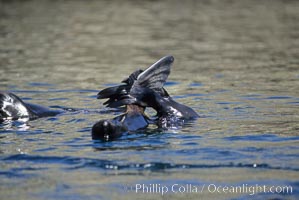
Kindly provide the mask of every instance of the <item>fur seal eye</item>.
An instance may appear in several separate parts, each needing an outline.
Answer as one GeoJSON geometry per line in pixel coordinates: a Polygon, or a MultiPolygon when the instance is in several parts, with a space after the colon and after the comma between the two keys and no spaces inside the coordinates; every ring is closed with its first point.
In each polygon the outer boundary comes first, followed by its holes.
{"type": "Polygon", "coordinates": [[[108,122],[106,121],[104,121],[103,124],[103,126],[107,127],[108,126],[108,122]]]}

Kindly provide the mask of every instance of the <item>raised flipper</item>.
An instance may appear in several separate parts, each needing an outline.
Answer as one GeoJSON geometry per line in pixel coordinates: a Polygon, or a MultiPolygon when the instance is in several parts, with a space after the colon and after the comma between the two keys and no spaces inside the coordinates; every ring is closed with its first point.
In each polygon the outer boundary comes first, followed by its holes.
{"type": "Polygon", "coordinates": [[[163,87],[170,73],[171,66],[174,61],[174,56],[165,56],[159,60],[151,66],[138,75],[136,80],[133,83],[127,95],[123,95],[122,97],[115,101],[110,103],[109,106],[114,107],[131,104],[135,104],[146,107],[152,107],[156,109],[157,107],[155,106],[159,100],[158,98],[167,98],[170,96],[167,92],[163,87]]]}
{"type": "Polygon", "coordinates": [[[128,94],[133,84],[137,79],[138,75],[144,71],[140,70],[136,70],[136,71],[132,73],[129,77],[123,80],[123,81],[121,82],[126,84],[110,87],[106,88],[102,90],[97,94],[97,98],[100,99],[110,98],[109,99],[109,100],[104,103],[104,105],[107,104],[109,105],[109,103],[119,99],[122,97],[120,96],[126,95],[128,94]]]}
{"type": "Polygon", "coordinates": [[[99,99],[110,98],[105,102],[103,104],[109,107],[117,107],[134,103],[138,103],[135,98],[130,94],[138,95],[138,91],[139,92],[143,93],[142,88],[146,88],[154,91],[158,93],[165,98],[169,96],[167,92],[163,87],[163,86],[167,79],[170,72],[170,67],[174,60],[173,56],[165,56],[152,65],[144,71],[138,70],[134,72],[127,78],[121,81],[126,84],[107,88],[99,92],[97,98],[99,99]]]}
{"type": "Polygon", "coordinates": [[[159,93],[161,93],[164,85],[170,73],[170,68],[174,60],[174,56],[165,56],[159,60],[151,66],[138,75],[137,80],[133,82],[132,88],[137,87],[142,87],[151,89],[159,93]]]}
{"type": "Polygon", "coordinates": [[[109,106],[107,107],[113,107],[109,105],[115,101],[119,101],[123,96],[128,95],[131,86],[125,85],[120,85],[118,86],[117,86],[106,88],[99,92],[97,96],[98,99],[103,99],[108,98],[108,100],[102,104],[109,106]]]}
{"type": "Polygon", "coordinates": [[[145,107],[150,107],[154,108],[157,112],[158,117],[161,117],[169,119],[174,118],[192,119],[198,117],[198,114],[194,110],[189,107],[174,101],[163,87],[170,73],[170,67],[174,60],[173,56],[167,56],[162,58],[137,76],[136,80],[129,83],[133,83],[129,90],[127,89],[124,95],[119,95],[117,99],[109,102],[109,107],[116,107],[124,105],[134,104],[139,105],[145,107]]]}

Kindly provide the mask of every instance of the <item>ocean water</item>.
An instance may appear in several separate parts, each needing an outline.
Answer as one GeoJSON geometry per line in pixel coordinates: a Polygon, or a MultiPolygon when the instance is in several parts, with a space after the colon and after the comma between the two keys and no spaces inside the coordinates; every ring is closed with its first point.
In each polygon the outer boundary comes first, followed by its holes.
{"type": "MultiPolygon", "coordinates": [[[[11,91],[27,102],[63,111],[59,115],[26,122],[13,122],[0,124],[0,199],[171,199],[298,199],[299,195],[299,16],[299,1],[227,1],[136,1],[132,0],[120,1],[0,1],[0,90],[11,91]],[[110,142],[92,141],[91,136],[91,127],[98,120],[116,117],[120,112],[102,106],[103,101],[95,99],[97,92],[106,87],[117,84],[137,68],[144,69],[165,55],[174,55],[175,61],[165,87],[175,100],[191,107],[198,112],[200,118],[175,129],[160,131],[152,124],[148,128],[110,142]]],[[[153,110],[149,109],[149,114],[154,114],[153,110]]]]}

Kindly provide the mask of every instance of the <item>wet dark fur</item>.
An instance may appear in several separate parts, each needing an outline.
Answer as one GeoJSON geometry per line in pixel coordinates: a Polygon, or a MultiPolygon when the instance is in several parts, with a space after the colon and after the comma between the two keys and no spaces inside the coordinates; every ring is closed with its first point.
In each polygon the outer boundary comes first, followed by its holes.
{"type": "Polygon", "coordinates": [[[144,112],[144,108],[139,106],[133,105],[130,105],[126,106],[126,112],[123,114],[112,119],[107,119],[98,121],[97,123],[93,125],[92,130],[92,139],[96,140],[100,140],[107,141],[115,139],[122,136],[124,134],[132,131],[136,131],[140,129],[146,128],[148,126],[150,119],[146,116],[144,112]]]}
{"type": "Polygon", "coordinates": [[[8,92],[0,92],[0,122],[6,120],[14,120],[25,119],[32,120],[40,117],[53,116],[58,114],[62,112],[61,111],[55,110],[51,110],[42,106],[28,103],[26,103],[23,101],[16,95],[12,93],[8,92]]]}
{"type": "Polygon", "coordinates": [[[144,107],[150,107],[154,108],[157,112],[158,121],[157,122],[158,126],[164,128],[176,126],[176,124],[180,124],[186,120],[194,119],[200,116],[193,110],[193,109],[177,102],[170,97],[168,93],[163,87],[170,72],[170,68],[174,60],[173,56],[166,56],[161,59],[144,71],[138,70],[131,74],[128,78],[122,82],[126,84],[107,88],[103,90],[98,93],[98,99],[108,98],[108,100],[103,104],[109,107],[117,107],[125,105],[132,105],[130,104],[138,105],[144,107]]]}

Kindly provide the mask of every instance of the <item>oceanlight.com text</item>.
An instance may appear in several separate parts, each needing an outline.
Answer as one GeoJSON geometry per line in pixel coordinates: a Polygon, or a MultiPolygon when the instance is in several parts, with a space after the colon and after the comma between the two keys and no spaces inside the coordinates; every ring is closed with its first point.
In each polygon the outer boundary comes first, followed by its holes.
{"type": "Polygon", "coordinates": [[[171,194],[198,193],[202,193],[207,192],[213,194],[245,194],[254,195],[259,193],[270,194],[292,194],[293,190],[292,186],[288,185],[278,186],[280,185],[264,185],[256,184],[252,185],[248,184],[234,185],[230,185],[212,184],[214,183],[198,185],[194,184],[174,184],[170,185],[158,184],[137,184],[139,183],[129,186],[125,186],[124,188],[126,192],[132,192],[138,194],[158,194],[163,195],[173,193],[171,194]]]}

